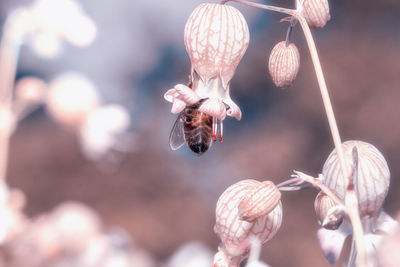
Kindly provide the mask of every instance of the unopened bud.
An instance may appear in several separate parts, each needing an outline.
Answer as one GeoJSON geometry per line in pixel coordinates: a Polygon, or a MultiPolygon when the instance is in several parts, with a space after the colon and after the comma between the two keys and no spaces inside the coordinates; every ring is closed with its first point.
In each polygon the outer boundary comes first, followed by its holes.
{"type": "Polygon", "coordinates": [[[315,200],[314,205],[315,211],[319,222],[321,226],[329,230],[337,230],[343,221],[344,213],[343,209],[338,205],[328,196],[320,191],[315,200]]]}
{"type": "Polygon", "coordinates": [[[305,18],[308,24],[311,28],[321,28],[325,26],[328,20],[329,22],[330,18],[330,14],[328,0],[304,0],[303,5],[303,15],[305,18]]]}
{"type": "Polygon", "coordinates": [[[281,197],[281,194],[277,187],[270,181],[266,181],[261,183],[253,190],[245,196],[238,206],[239,216],[242,220],[245,220],[250,222],[254,220],[263,215],[267,214],[273,210],[279,202],[281,197]]]}
{"type": "Polygon", "coordinates": [[[296,46],[292,43],[287,45],[286,41],[282,41],[276,45],[272,50],[269,59],[269,65],[268,63],[269,72],[275,85],[278,87],[286,87],[291,86],[293,82],[297,75],[299,69],[300,63],[300,55],[298,50],[296,46]]]}

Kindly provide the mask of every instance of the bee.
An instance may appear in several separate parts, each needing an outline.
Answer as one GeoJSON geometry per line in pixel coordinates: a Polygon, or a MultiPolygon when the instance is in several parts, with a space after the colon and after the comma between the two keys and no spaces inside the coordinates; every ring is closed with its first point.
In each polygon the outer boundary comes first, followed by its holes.
{"type": "MultiPolygon", "coordinates": [[[[176,150],[186,143],[191,150],[200,156],[207,151],[216,140],[217,136],[216,122],[217,120],[211,116],[205,113],[199,111],[199,108],[203,102],[207,100],[207,98],[205,98],[192,105],[186,107],[179,115],[171,131],[169,140],[171,149],[176,150]]],[[[192,83],[190,75],[188,87],[192,88],[192,83]]]]}
{"type": "Polygon", "coordinates": [[[179,115],[171,131],[170,138],[170,146],[173,151],[181,147],[185,142],[192,151],[199,155],[201,155],[207,151],[211,146],[214,140],[212,130],[213,121],[213,117],[199,111],[199,106],[207,99],[203,99],[198,102],[190,106],[187,106],[179,115]]]}

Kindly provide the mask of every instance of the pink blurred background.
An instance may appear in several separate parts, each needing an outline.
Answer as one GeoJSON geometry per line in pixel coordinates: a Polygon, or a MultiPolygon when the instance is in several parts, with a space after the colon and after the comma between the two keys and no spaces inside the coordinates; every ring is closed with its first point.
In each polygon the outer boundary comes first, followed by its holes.
{"type": "MultiPolygon", "coordinates": [[[[43,107],[22,121],[12,138],[7,182],[12,186],[21,189],[27,196],[26,212],[31,216],[47,211],[66,200],[76,200],[87,204],[99,212],[107,227],[117,226],[127,230],[136,244],[148,251],[158,261],[163,262],[181,245],[188,241],[199,240],[216,252],[219,241],[213,230],[215,206],[219,195],[230,185],[242,179],[273,180],[276,184],[290,177],[293,170],[300,170],[313,175],[320,173],[325,159],[334,148],[309,54],[300,27],[295,28],[292,39],[301,52],[301,68],[293,87],[282,90],[274,87],[266,69],[266,61],[273,46],[284,38],[288,24],[279,22],[281,15],[234,4],[242,11],[249,24],[251,35],[250,45],[232,81],[231,88],[233,98],[242,109],[243,117],[240,122],[230,119],[225,121],[224,143],[216,143],[204,156],[198,157],[185,147],[174,152],[169,149],[168,136],[176,117],[169,112],[170,106],[163,98],[164,92],[178,83],[185,83],[190,70],[190,63],[183,44],[183,31],[186,20],[190,13],[201,1],[176,0],[164,1],[129,0],[105,1],[84,0],[80,3],[98,27],[97,38],[91,46],[81,49],[66,44],[58,57],[49,59],[40,58],[28,47],[22,47],[17,76],[35,75],[47,81],[63,70],[72,70],[80,72],[92,80],[106,103],[118,103],[128,108],[132,122],[131,130],[136,134],[135,149],[111,170],[103,171],[82,155],[76,137],[61,128],[46,116],[43,107]]],[[[332,19],[324,29],[313,31],[343,142],[356,139],[371,143],[377,147],[386,158],[392,174],[391,185],[384,207],[393,217],[400,209],[399,154],[400,42],[398,15],[400,10],[399,1],[343,1],[330,1],[332,19]]],[[[319,249],[316,237],[318,226],[313,207],[316,190],[283,193],[283,226],[273,240],[263,246],[262,259],[272,266],[328,266],[319,249]]],[[[2,0],[0,4],[0,19],[2,23],[12,9],[32,2],[19,0],[2,0]]],[[[271,1],[270,3],[290,7],[290,1],[271,1]]]]}

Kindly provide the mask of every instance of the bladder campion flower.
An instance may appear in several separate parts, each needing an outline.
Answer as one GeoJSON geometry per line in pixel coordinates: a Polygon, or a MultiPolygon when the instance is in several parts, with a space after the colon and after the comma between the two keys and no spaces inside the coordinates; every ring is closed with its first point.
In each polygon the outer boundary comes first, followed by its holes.
{"type": "Polygon", "coordinates": [[[214,267],[229,266],[233,267],[238,266],[243,259],[248,256],[250,250],[251,238],[257,238],[261,244],[266,242],[272,238],[277,232],[281,225],[282,217],[282,207],[280,199],[281,195],[277,187],[270,181],[261,182],[254,180],[243,180],[227,188],[217,201],[216,214],[216,222],[214,230],[223,242],[214,258],[214,267]]]}
{"type": "Polygon", "coordinates": [[[205,3],[200,5],[193,11],[188,20],[185,27],[184,39],[186,48],[191,61],[191,81],[189,86],[178,84],[172,89],[168,90],[164,96],[165,99],[173,104],[171,112],[175,114],[182,112],[186,106],[191,106],[198,103],[203,100],[198,108],[199,112],[204,113],[212,117],[212,133],[215,141],[217,133],[217,122],[221,122],[220,127],[221,139],[222,141],[222,122],[227,115],[240,120],[242,115],[240,108],[231,100],[229,85],[237,67],[247,48],[249,41],[249,31],[248,26],[242,14],[234,7],[225,5],[210,3],[205,3]]]}
{"type": "MultiPolygon", "coordinates": [[[[396,223],[392,218],[383,211],[382,205],[389,189],[390,175],[389,169],[385,159],[381,153],[371,144],[359,141],[347,141],[342,144],[345,159],[348,163],[352,162],[353,150],[357,151],[357,164],[347,164],[347,168],[358,174],[354,176],[354,182],[355,190],[358,200],[360,217],[364,230],[364,240],[368,262],[374,266],[373,263],[377,262],[377,256],[376,249],[382,237],[382,233],[389,233],[396,223]]],[[[340,212],[338,212],[336,218],[338,219],[337,224],[333,224],[333,229],[341,226],[336,230],[320,229],[318,233],[319,242],[323,252],[326,257],[331,264],[335,263],[340,255],[345,238],[352,233],[347,217],[340,226],[341,220],[340,212]]],[[[344,178],[340,170],[336,149],[329,156],[324,165],[323,169],[322,182],[336,194],[340,199],[344,200],[349,180],[348,178],[344,178]]],[[[325,204],[329,206],[331,210],[335,208],[334,204],[325,199],[325,204]]],[[[322,207],[316,208],[319,217],[323,214],[322,207]]],[[[321,201],[321,195],[317,195],[316,203],[321,201]]],[[[333,211],[329,215],[336,215],[333,211]]],[[[354,260],[350,254],[350,260],[354,260]]]]}

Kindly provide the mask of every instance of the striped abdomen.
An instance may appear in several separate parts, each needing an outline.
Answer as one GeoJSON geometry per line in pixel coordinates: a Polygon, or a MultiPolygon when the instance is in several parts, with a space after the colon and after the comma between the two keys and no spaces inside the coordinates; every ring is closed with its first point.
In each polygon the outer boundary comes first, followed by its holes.
{"type": "Polygon", "coordinates": [[[208,150],[212,143],[212,116],[206,114],[198,111],[201,101],[191,106],[186,107],[182,114],[184,137],[187,144],[192,151],[200,155],[208,150]]]}

